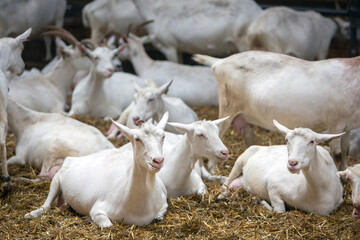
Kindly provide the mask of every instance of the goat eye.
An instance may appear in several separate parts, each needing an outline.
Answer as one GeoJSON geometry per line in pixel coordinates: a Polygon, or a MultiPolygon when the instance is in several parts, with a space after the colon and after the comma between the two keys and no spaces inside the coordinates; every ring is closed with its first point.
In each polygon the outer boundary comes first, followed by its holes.
{"type": "Polygon", "coordinates": [[[314,140],[312,140],[308,143],[310,144],[314,144],[314,140]]]}
{"type": "Polygon", "coordinates": [[[136,141],[141,142],[140,138],[136,137],[135,140],[136,141]]]}
{"type": "Polygon", "coordinates": [[[152,102],[154,99],[155,98],[152,98],[148,99],[148,102],[152,102]]]}
{"type": "Polygon", "coordinates": [[[285,142],[288,143],[288,139],[286,138],[285,137],[285,142]]]}
{"type": "Polygon", "coordinates": [[[203,137],[205,136],[201,133],[200,133],[195,134],[199,137],[203,137]]]}
{"type": "Polygon", "coordinates": [[[100,58],[98,57],[93,58],[97,61],[99,61],[100,58]]]}

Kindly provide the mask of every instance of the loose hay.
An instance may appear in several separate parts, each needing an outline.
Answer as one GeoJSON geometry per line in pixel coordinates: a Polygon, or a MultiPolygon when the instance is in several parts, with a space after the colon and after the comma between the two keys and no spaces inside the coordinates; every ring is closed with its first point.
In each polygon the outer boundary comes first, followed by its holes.
{"type": "MultiPolygon", "coordinates": [[[[213,182],[205,181],[210,191],[202,196],[193,195],[168,199],[169,207],[163,220],[154,222],[147,226],[129,226],[116,222],[112,228],[102,229],[96,226],[88,216],[80,216],[69,208],[59,209],[53,208],[44,215],[38,219],[28,220],[23,217],[26,213],[39,207],[45,201],[49,187],[49,182],[45,182],[29,185],[21,183],[13,183],[10,192],[3,192],[0,200],[0,239],[178,239],[318,239],[356,239],[360,237],[360,222],[351,218],[352,206],[349,184],[345,184],[344,201],[337,210],[328,216],[323,217],[317,214],[311,214],[295,210],[291,210],[283,214],[273,213],[258,203],[259,199],[242,190],[235,191],[226,201],[216,201],[216,197],[219,193],[220,185],[213,182]]],[[[236,159],[246,148],[242,141],[233,130],[229,128],[224,141],[230,152],[229,160],[218,164],[218,174],[228,175],[236,159]]],[[[258,128],[255,128],[256,144],[263,145],[282,144],[284,136],[258,128]]],[[[9,169],[11,176],[36,178],[36,172],[29,167],[11,166],[9,169]]],[[[80,120],[97,127],[105,134],[110,125],[110,121],[87,117],[76,117],[80,120]]],[[[218,114],[217,108],[194,108],[200,119],[216,119],[218,114]]],[[[7,143],[8,157],[14,156],[15,142],[13,134],[8,134],[7,143]]],[[[118,147],[128,142],[124,139],[116,139],[111,141],[118,147]]],[[[360,159],[350,161],[349,165],[358,163],[360,159]]]]}

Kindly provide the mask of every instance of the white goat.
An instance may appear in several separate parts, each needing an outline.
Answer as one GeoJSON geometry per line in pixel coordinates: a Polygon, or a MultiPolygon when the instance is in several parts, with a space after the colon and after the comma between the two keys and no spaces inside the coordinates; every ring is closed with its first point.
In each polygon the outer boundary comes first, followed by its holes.
{"type": "MultiPolygon", "coordinates": [[[[108,74],[108,70],[112,68],[111,58],[106,59],[104,58],[95,58],[91,57],[90,59],[93,64],[89,73],[75,88],[72,97],[72,106],[69,115],[89,115],[97,117],[118,117],[124,109],[131,103],[134,92],[135,92],[131,84],[135,82],[142,86],[146,86],[146,80],[129,73],[119,72],[115,73],[111,72],[112,76],[108,74]]],[[[118,54],[125,46],[121,46],[117,51],[118,54]]],[[[94,52],[98,50],[95,48],[94,52]]]]}
{"type": "Polygon", "coordinates": [[[148,56],[143,46],[143,43],[151,39],[147,36],[139,38],[132,34],[125,39],[127,48],[124,51],[120,56],[120,58],[130,58],[131,62],[134,67],[136,74],[144,78],[149,78],[161,85],[169,81],[169,79],[174,79],[173,84],[167,95],[172,97],[176,97],[182,99],[187,104],[191,106],[207,106],[211,105],[214,106],[218,105],[217,84],[213,73],[210,68],[202,66],[191,66],[179,64],[167,61],[154,61],[148,56]]]}
{"type": "Polygon", "coordinates": [[[218,159],[222,161],[227,160],[229,153],[228,149],[224,145],[218,135],[218,124],[226,119],[220,119],[213,121],[198,121],[190,124],[178,123],[167,123],[176,129],[180,132],[185,133],[184,135],[177,135],[169,133],[166,134],[164,149],[165,160],[163,168],[158,175],[166,187],[167,191],[169,197],[174,197],[196,193],[200,195],[206,193],[207,188],[201,179],[204,177],[210,180],[222,180],[223,177],[211,176],[202,165],[201,157],[206,157],[209,159],[218,159]]]}
{"type": "Polygon", "coordinates": [[[246,30],[248,26],[261,12],[261,7],[252,0],[217,0],[213,1],[205,0],[199,0],[195,1],[191,0],[174,1],[160,0],[133,0],[138,10],[140,15],[144,21],[154,20],[154,23],[150,24],[145,27],[149,34],[156,34],[153,44],[165,55],[167,59],[174,62],[178,62],[178,55],[176,51],[192,53],[199,53],[217,56],[226,56],[235,52],[247,50],[246,37],[246,30]]]}
{"type": "MultiPolygon", "coordinates": [[[[89,3],[83,8],[82,13],[82,20],[84,27],[91,27],[91,39],[95,42],[100,43],[108,34],[112,33],[116,33],[121,35],[126,33],[129,25],[136,25],[141,23],[142,21],[134,4],[131,0],[96,0],[89,3]]],[[[141,35],[145,35],[145,30],[143,30],[141,35]]]]}
{"type": "Polygon", "coordinates": [[[343,188],[340,180],[336,175],[337,169],[328,151],[317,144],[336,138],[340,137],[345,133],[339,134],[318,134],[307,128],[298,128],[291,130],[285,127],[274,120],[274,124],[278,129],[286,135],[286,139],[287,145],[268,146],[251,146],[237,159],[228,179],[223,186],[223,192],[218,198],[223,198],[229,194],[229,189],[235,189],[241,187],[267,201],[262,202],[268,209],[281,213],[285,212],[285,203],[293,207],[309,212],[314,212],[322,215],[326,215],[337,208],[343,199],[343,188]],[[270,202],[271,206],[267,203],[270,202]]]}
{"type": "Polygon", "coordinates": [[[360,73],[360,57],[339,59],[331,59],[319,61],[307,61],[281,54],[257,51],[248,51],[243,53],[236,54],[224,59],[220,59],[198,55],[194,56],[198,61],[212,65],[218,83],[219,103],[219,117],[230,116],[219,128],[222,137],[231,123],[240,135],[244,129],[243,135],[245,142],[248,146],[254,144],[253,132],[250,125],[257,125],[266,129],[275,130],[272,123],[272,119],[277,119],[292,128],[300,126],[307,127],[318,132],[326,130],[330,133],[338,133],[346,131],[345,135],[341,140],[341,151],[338,138],[329,144],[334,157],[341,153],[340,170],[346,169],[350,130],[360,127],[360,82],[357,77],[360,73]]]}
{"type": "Polygon", "coordinates": [[[69,156],[77,157],[87,155],[101,150],[114,148],[113,144],[107,140],[101,132],[96,128],[58,113],[42,113],[31,110],[21,105],[9,98],[9,104],[7,110],[10,129],[13,131],[17,142],[16,147],[16,155],[10,158],[7,162],[8,165],[14,164],[29,165],[37,169],[41,170],[39,177],[52,178],[61,166],[65,158],[69,156]]]}
{"type": "MultiPolygon", "coordinates": [[[[155,121],[158,122],[165,112],[169,112],[169,121],[174,121],[184,123],[192,123],[198,119],[197,114],[180,99],[166,96],[165,94],[168,90],[172,82],[172,80],[158,88],[152,87],[141,88],[138,84],[134,83],[133,85],[136,92],[134,95],[133,101],[126,110],[125,109],[117,121],[117,122],[126,125],[131,128],[134,128],[139,120],[146,121],[151,118],[155,121]]],[[[117,131],[115,131],[113,124],[108,133],[110,138],[111,138],[117,135],[117,131]]],[[[166,126],[166,131],[177,133],[175,129],[170,126],[166,126]]]]}
{"type": "Polygon", "coordinates": [[[345,30],[349,28],[349,23],[337,18],[328,18],[324,17],[320,14],[313,11],[296,11],[286,7],[273,7],[265,10],[252,22],[248,29],[247,33],[249,49],[256,50],[262,50],[286,54],[309,60],[321,60],[326,58],[332,38],[337,35],[341,37],[346,37],[345,30]]]}
{"type": "Polygon", "coordinates": [[[6,130],[8,121],[7,116],[6,110],[8,101],[8,90],[9,80],[7,77],[7,71],[11,74],[21,75],[24,70],[24,63],[21,55],[23,48],[23,42],[27,39],[31,32],[31,28],[15,38],[1,38],[0,41],[0,106],[0,157],[2,168],[2,174],[1,176],[3,180],[9,180],[9,176],[6,163],[6,130]]]}
{"type": "Polygon", "coordinates": [[[346,178],[346,179],[350,185],[352,190],[352,200],[354,208],[352,215],[355,219],[360,219],[360,164],[356,164],[355,166],[349,167],[344,171],[341,171],[337,172],[338,177],[342,177],[346,178]]]}
{"type": "Polygon", "coordinates": [[[60,48],[58,53],[63,57],[57,62],[53,71],[48,74],[42,75],[38,75],[28,78],[21,79],[17,81],[13,81],[10,86],[10,96],[23,105],[34,110],[44,112],[63,112],[65,107],[68,93],[73,83],[73,78],[80,69],[87,70],[91,64],[87,58],[83,57],[84,54],[90,56],[95,59],[101,64],[105,61],[106,65],[109,61],[111,66],[102,70],[109,76],[114,72],[113,66],[112,66],[110,61],[117,52],[117,49],[113,50],[105,46],[103,47],[99,47],[92,51],[87,49],[80,44],[70,33],[63,29],[56,28],[56,29],[50,32],[50,34],[56,34],[69,40],[74,47],[60,48]]]}
{"type": "Polygon", "coordinates": [[[167,209],[168,205],[166,201],[166,188],[156,175],[163,165],[164,159],[162,151],[164,135],[164,130],[167,119],[167,113],[164,116],[156,127],[151,124],[143,123],[139,129],[130,129],[115,122],[114,123],[130,141],[134,150],[125,147],[117,149],[106,150],[83,157],[74,158],[72,157],[66,158],[62,167],[52,180],[48,197],[42,207],[25,215],[25,218],[35,218],[46,212],[50,208],[52,203],[61,193],[65,201],[77,212],[84,215],[89,215],[94,222],[101,227],[108,227],[112,225],[111,220],[137,225],[149,224],[154,219],[162,219],[167,209]]]}
{"type": "MultiPolygon", "coordinates": [[[[24,31],[30,27],[32,28],[32,35],[37,35],[41,33],[43,25],[55,25],[58,27],[62,27],[64,19],[64,15],[66,10],[66,0],[34,0],[30,1],[24,0],[2,0],[0,4],[0,37],[16,35],[24,31]]],[[[51,40],[49,36],[44,36],[46,51],[46,60],[50,60],[51,56],[51,40]]]]}

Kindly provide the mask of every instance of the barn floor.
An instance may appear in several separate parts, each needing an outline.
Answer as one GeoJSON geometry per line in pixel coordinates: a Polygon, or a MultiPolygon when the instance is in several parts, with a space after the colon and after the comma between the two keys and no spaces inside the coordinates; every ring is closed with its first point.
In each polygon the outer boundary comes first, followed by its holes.
{"type": "MultiPolygon", "coordinates": [[[[236,191],[226,201],[216,201],[216,197],[219,193],[220,185],[216,183],[207,181],[208,193],[202,196],[193,195],[168,199],[169,208],[163,220],[154,222],[147,226],[128,226],[121,223],[115,223],[111,228],[103,229],[96,226],[91,220],[89,216],[80,216],[68,207],[61,209],[54,208],[38,219],[32,220],[23,219],[25,214],[41,206],[46,198],[49,187],[49,181],[33,184],[13,183],[9,191],[2,190],[0,200],[0,239],[177,239],[316,239],[358,239],[360,235],[360,222],[353,219],[351,215],[352,210],[351,193],[349,185],[345,182],[344,201],[337,210],[327,216],[322,216],[295,210],[291,210],[283,214],[274,213],[269,211],[259,204],[259,199],[242,190],[236,191]]],[[[218,174],[228,175],[236,159],[246,148],[239,137],[230,128],[225,137],[225,144],[230,150],[230,160],[218,164],[218,174]]],[[[263,145],[282,144],[284,139],[282,135],[256,128],[256,144],[263,145]]],[[[12,166],[9,169],[11,176],[16,177],[21,176],[35,178],[37,172],[28,167],[12,166]]],[[[216,119],[218,114],[217,108],[207,108],[203,107],[195,109],[201,119],[216,119]]],[[[104,134],[111,123],[95,118],[83,117],[79,120],[97,126],[104,134]]],[[[8,158],[14,155],[15,141],[13,135],[9,134],[7,140],[8,158]]],[[[122,146],[126,141],[117,139],[112,142],[117,146],[122,146]]],[[[359,163],[360,159],[350,161],[349,165],[359,163]]]]}

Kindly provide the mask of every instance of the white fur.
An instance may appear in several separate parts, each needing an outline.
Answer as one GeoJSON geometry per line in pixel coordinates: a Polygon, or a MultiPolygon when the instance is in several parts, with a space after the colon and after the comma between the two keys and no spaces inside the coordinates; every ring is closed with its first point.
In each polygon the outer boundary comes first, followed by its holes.
{"type": "Polygon", "coordinates": [[[343,190],[342,183],[336,175],[337,169],[328,151],[316,144],[342,136],[344,134],[318,134],[307,128],[297,128],[291,131],[274,120],[274,123],[278,129],[286,134],[287,145],[265,146],[251,146],[237,159],[228,179],[223,186],[223,192],[218,198],[222,198],[230,193],[228,189],[234,189],[240,186],[270,203],[273,210],[280,213],[285,212],[285,203],[293,207],[309,212],[314,212],[322,215],[326,215],[337,208],[342,201],[343,190]]]}
{"type": "Polygon", "coordinates": [[[57,113],[40,113],[26,108],[14,101],[10,98],[7,110],[10,128],[14,133],[16,140],[16,155],[10,158],[6,164],[15,164],[28,165],[39,170],[41,175],[49,173],[54,166],[61,166],[65,158],[69,156],[77,157],[87,155],[105,149],[114,148],[113,144],[109,142],[99,130],[92,126],[88,125],[76,120],[57,113]]]}
{"type": "Polygon", "coordinates": [[[156,127],[145,122],[139,129],[130,129],[122,125],[115,123],[116,125],[130,141],[133,149],[126,147],[101,151],[84,157],[73,158],[73,157],[66,158],[62,167],[52,181],[49,194],[47,199],[41,208],[25,215],[25,218],[33,218],[38,217],[51,207],[51,204],[57,196],[61,193],[65,201],[77,212],[84,215],[89,215],[94,222],[101,227],[108,227],[112,225],[111,220],[131,224],[141,225],[150,223],[155,218],[161,220],[167,208],[166,195],[166,188],[156,175],[161,168],[164,160],[162,150],[164,134],[164,130],[167,119],[167,113],[156,127]]]}
{"type": "Polygon", "coordinates": [[[0,106],[0,158],[2,166],[2,176],[8,179],[9,175],[7,170],[6,161],[6,130],[8,121],[7,116],[6,110],[8,101],[8,88],[10,77],[10,75],[21,75],[24,70],[24,63],[21,57],[22,52],[23,48],[23,43],[31,33],[31,28],[22,34],[15,38],[1,38],[0,41],[0,106]]]}
{"type": "Polygon", "coordinates": [[[127,47],[120,57],[126,58],[130,58],[131,62],[134,67],[136,73],[141,77],[151,79],[161,85],[167,83],[169,79],[173,79],[172,89],[169,89],[168,96],[180,98],[187,104],[191,106],[213,106],[218,105],[217,84],[213,73],[210,68],[203,66],[191,66],[175,63],[168,61],[162,61],[152,60],[147,54],[143,46],[143,42],[148,41],[150,37],[144,36],[146,37],[139,38],[131,34],[127,39],[127,47]]]}
{"type": "MultiPolygon", "coordinates": [[[[39,35],[42,30],[41,28],[46,25],[55,25],[58,27],[62,27],[64,19],[64,15],[66,10],[66,0],[33,0],[29,1],[25,0],[2,0],[0,3],[0,17],[4,21],[0,21],[0,37],[15,35],[19,34],[30,27],[33,29],[32,35],[39,35]]],[[[44,36],[46,51],[46,60],[50,60],[51,56],[51,38],[48,36],[44,36]]]]}
{"type": "Polygon", "coordinates": [[[210,176],[202,164],[201,156],[211,159],[227,160],[229,152],[219,137],[217,124],[218,124],[225,119],[220,120],[212,121],[198,121],[190,124],[176,123],[167,123],[171,126],[175,128],[180,132],[185,133],[184,135],[177,135],[169,133],[166,134],[164,149],[164,153],[166,160],[162,169],[158,175],[166,187],[169,197],[176,197],[195,193],[198,194],[205,194],[207,188],[202,179],[202,176],[210,180],[222,180],[222,177],[210,176]]]}
{"type": "MultiPolygon", "coordinates": [[[[134,87],[136,92],[134,95],[133,102],[129,106],[122,114],[117,121],[118,122],[132,128],[136,128],[136,122],[140,120],[145,121],[149,120],[151,117],[154,121],[158,122],[165,112],[169,112],[169,121],[184,123],[191,123],[197,120],[198,118],[196,113],[180,99],[178,98],[169,97],[164,94],[169,88],[172,82],[171,80],[160,87],[151,87],[141,88],[134,82],[134,87]]],[[[179,133],[175,129],[168,125],[165,130],[175,133],[179,133]]],[[[117,135],[118,131],[112,131],[108,138],[111,138],[117,135]]]]}
{"type": "MultiPolygon", "coordinates": [[[[82,13],[82,21],[85,27],[91,28],[91,39],[96,42],[99,43],[105,38],[107,34],[111,33],[115,33],[121,35],[126,33],[129,26],[130,25],[134,26],[140,24],[142,21],[133,2],[130,0],[96,0],[89,3],[83,8],[82,13]]],[[[144,29],[141,33],[145,34],[144,29]]]]}
{"type": "Polygon", "coordinates": [[[249,49],[254,50],[263,50],[273,52],[286,54],[309,60],[321,60],[326,58],[332,38],[339,32],[338,36],[349,27],[349,23],[346,23],[340,19],[336,18],[333,19],[324,17],[320,14],[313,11],[296,11],[286,7],[273,7],[265,10],[250,24],[247,33],[249,49]]]}
{"type": "Polygon", "coordinates": [[[318,61],[307,61],[281,54],[257,51],[242,52],[223,59],[219,59],[198,55],[194,57],[201,62],[211,64],[218,82],[219,100],[219,117],[230,116],[219,128],[221,137],[232,123],[237,129],[238,133],[243,132],[245,142],[248,146],[254,144],[251,125],[256,125],[271,130],[275,130],[271,120],[275,118],[292,128],[300,126],[307,127],[319,132],[326,130],[330,133],[338,133],[346,131],[346,135],[341,140],[341,147],[338,139],[330,143],[332,154],[341,154],[340,169],[346,169],[349,134],[350,130],[360,127],[360,82],[357,77],[360,73],[360,57],[352,58],[341,58],[318,61]]]}
{"type": "Polygon", "coordinates": [[[360,164],[356,164],[355,166],[349,167],[345,170],[344,171],[340,171],[337,173],[338,177],[343,177],[347,180],[351,187],[352,191],[352,200],[354,208],[353,211],[352,216],[355,218],[360,219],[360,164]]]}
{"type": "Polygon", "coordinates": [[[155,34],[154,45],[165,55],[167,59],[174,62],[178,62],[178,51],[190,53],[199,53],[217,56],[226,56],[235,52],[247,50],[246,39],[246,30],[248,26],[261,12],[261,7],[251,0],[217,0],[213,1],[205,0],[199,0],[195,1],[191,0],[174,1],[162,0],[133,0],[140,14],[144,21],[151,20],[155,21],[145,27],[150,34],[155,34]]]}
{"type": "Polygon", "coordinates": [[[82,54],[78,49],[71,46],[67,46],[58,51],[63,57],[57,61],[52,71],[46,74],[39,74],[19,79],[10,83],[10,90],[9,94],[14,100],[31,109],[42,112],[64,112],[68,93],[72,85],[73,78],[79,69],[87,69],[89,64],[88,60],[82,56],[82,54]]]}

